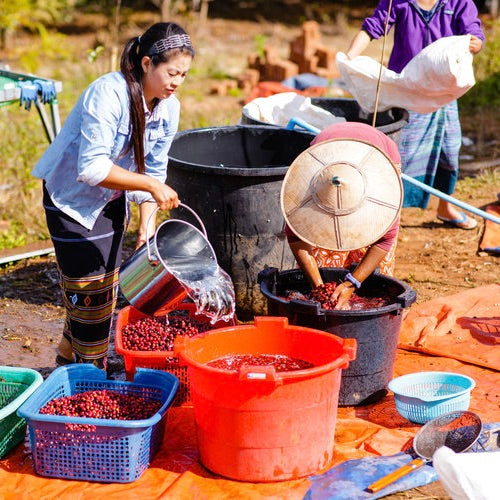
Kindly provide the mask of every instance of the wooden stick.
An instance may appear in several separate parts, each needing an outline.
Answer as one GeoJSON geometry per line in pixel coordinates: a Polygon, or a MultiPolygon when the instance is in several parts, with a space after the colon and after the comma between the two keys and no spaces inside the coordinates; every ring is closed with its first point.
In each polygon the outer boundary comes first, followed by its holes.
{"type": "Polygon", "coordinates": [[[374,482],[365,489],[369,492],[372,493],[376,492],[398,480],[414,470],[418,469],[426,463],[426,460],[419,458],[413,460],[409,463],[402,466],[391,473],[374,482]]]}

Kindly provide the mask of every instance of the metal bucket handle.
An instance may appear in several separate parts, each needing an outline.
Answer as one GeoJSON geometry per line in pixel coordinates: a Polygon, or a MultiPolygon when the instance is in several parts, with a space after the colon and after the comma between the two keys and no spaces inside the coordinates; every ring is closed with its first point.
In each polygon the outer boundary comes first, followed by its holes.
{"type": "MultiPolygon", "coordinates": [[[[157,259],[153,259],[151,255],[150,247],[149,242],[149,232],[150,222],[152,218],[157,212],[159,209],[158,205],[153,212],[149,216],[146,229],[146,244],[147,248],[148,260],[151,262],[157,261],[157,259]]],[[[179,203],[179,207],[181,206],[191,212],[199,224],[201,228],[203,235],[208,239],[206,229],[201,219],[192,208],[183,203],[179,203]]]]}

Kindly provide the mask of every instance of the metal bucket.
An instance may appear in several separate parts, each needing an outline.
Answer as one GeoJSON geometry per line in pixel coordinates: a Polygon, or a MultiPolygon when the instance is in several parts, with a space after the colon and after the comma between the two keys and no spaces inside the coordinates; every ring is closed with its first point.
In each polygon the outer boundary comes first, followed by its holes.
{"type": "MultiPolygon", "coordinates": [[[[209,276],[213,276],[218,270],[217,260],[213,249],[208,241],[205,228],[201,220],[194,211],[184,204],[179,204],[194,215],[201,227],[201,231],[188,222],[177,219],[169,219],[160,224],[151,239],[146,233],[146,242],[138,249],[122,264],[119,275],[119,279],[121,291],[130,304],[145,314],[152,315],[163,315],[174,309],[176,304],[188,295],[189,287],[187,283],[200,281],[209,276]]],[[[158,208],[151,214],[150,219],[157,212],[158,208]]]]}

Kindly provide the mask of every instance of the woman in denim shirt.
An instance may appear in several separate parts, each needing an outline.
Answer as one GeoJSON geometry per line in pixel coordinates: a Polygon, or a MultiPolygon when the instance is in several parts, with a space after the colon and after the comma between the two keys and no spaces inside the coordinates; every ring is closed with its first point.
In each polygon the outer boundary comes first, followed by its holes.
{"type": "MultiPolygon", "coordinates": [[[[473,0],[381,0],[372,15],[364,20],[361,31],[354,37],[346,54],[351,59],[361,54],[372,39],[377,39],[384,35],[386,22],[388,29],[394,27],[394,42],[388,65],[389,69],[400,73],[407,63],[424,48],[439,38],[457,35],[471,35],[469,49],[474,55],[481,50],[485,38],[478,16],[478,12],[473,0]],[[388,15],[389,6],[392,2],[391,9],[388,15]]],[[[453,101],[435,112],[423,114],[409,111],[409,123],[402,129],[399,145],[401,155],[403,172],[449,195],[453,194],[458,175],[459,155],[462,139],[457,102],[453,101]]],[[[463,229],[472,229],[477,226],[477,221],[456,208],[453,204],[440,198],[437,210],[437,218],[451,226],[463,229]]],[[[403,207],[415,207],[426,208],[430,195],[419,188],[403,181],[405,195],[403,207]]]]}
{"type": "Polygon", "coordinates": [[[137,247],[144,243],[149,216],[157,206],[164,211],[179,206],[178,194],[165,183],[169,149],[178,128],[180,108],[175,92],[186,76],[194,56],[191,40],[184,30],[175,23],[156,23],[141,36],[131,39],[124,48],[121,59],[121,71],[106,74],[96,80],[85,90],[66,120],[62,129],[33,169],[32,174],[43,179],[43,204],[50,234],[54,245],[66,310],[66,320],[56,359],[58,365],[74,362],[92,363],[105,370],[112,316],[116,300],[119,267],[122,259],[122,239],[125,229],[127,196],[139,204],[140,224],[137,247]]]}

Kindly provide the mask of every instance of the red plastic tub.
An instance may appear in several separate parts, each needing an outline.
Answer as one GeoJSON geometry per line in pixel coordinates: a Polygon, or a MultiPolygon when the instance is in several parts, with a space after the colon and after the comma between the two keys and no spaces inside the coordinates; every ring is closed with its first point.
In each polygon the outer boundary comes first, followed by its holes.
{"type": "MultiPolygon", "coordinates": [[[[180,365],[177,357],[173,351],[138,351],[126,349],[123,344],[123,338],[122,333],[123,329],[126,325],[148,316],[132,306],[127,306],[120,310],[117,316],[115,328],[115,349],[117,353],[123,356],[125,365],[126,377],[128,381],[133,381],[137,367],[155,369],[170,372],[178,378],[180,383],[178,392],[174,401],[173,406],[179,406],[185,404],[190,404],[190,392],[187,368],[185,365],[180,365]]],[[[210,323],[210,318],[201,314],[196,314],[196,307],[193,303],[187,302],[183,302],[178,304],[173,312],[180,311],[186,311],[191,318],[203,323],[210,323]]],[[[223,327],[237,325],[236,316],[232,322],[219,321],[214,324],[213,328],[223,327]]]]}
{"type": "Polygon", "coordinates": [[[187,364],[196,424],[200,459],[207,468],[220,475],[241,481],[264,482],[295,479],[316,473],[328,465],[332,458],[341,373],[355,357],[356,340],[345,339],[314,329],[288,325],[288,319],[280,317],[256,317],[254,324],[243,325],[217,329],[191,338],[183,337],[176,339],[174,350],[181,362],[187,364]],[[280,354],[308,361],[315,367],[298,371],[276,372],[274,366],[242,366],[237,373],[208,366],[206,363],[223,356],[236,354],[280,354]]]}

